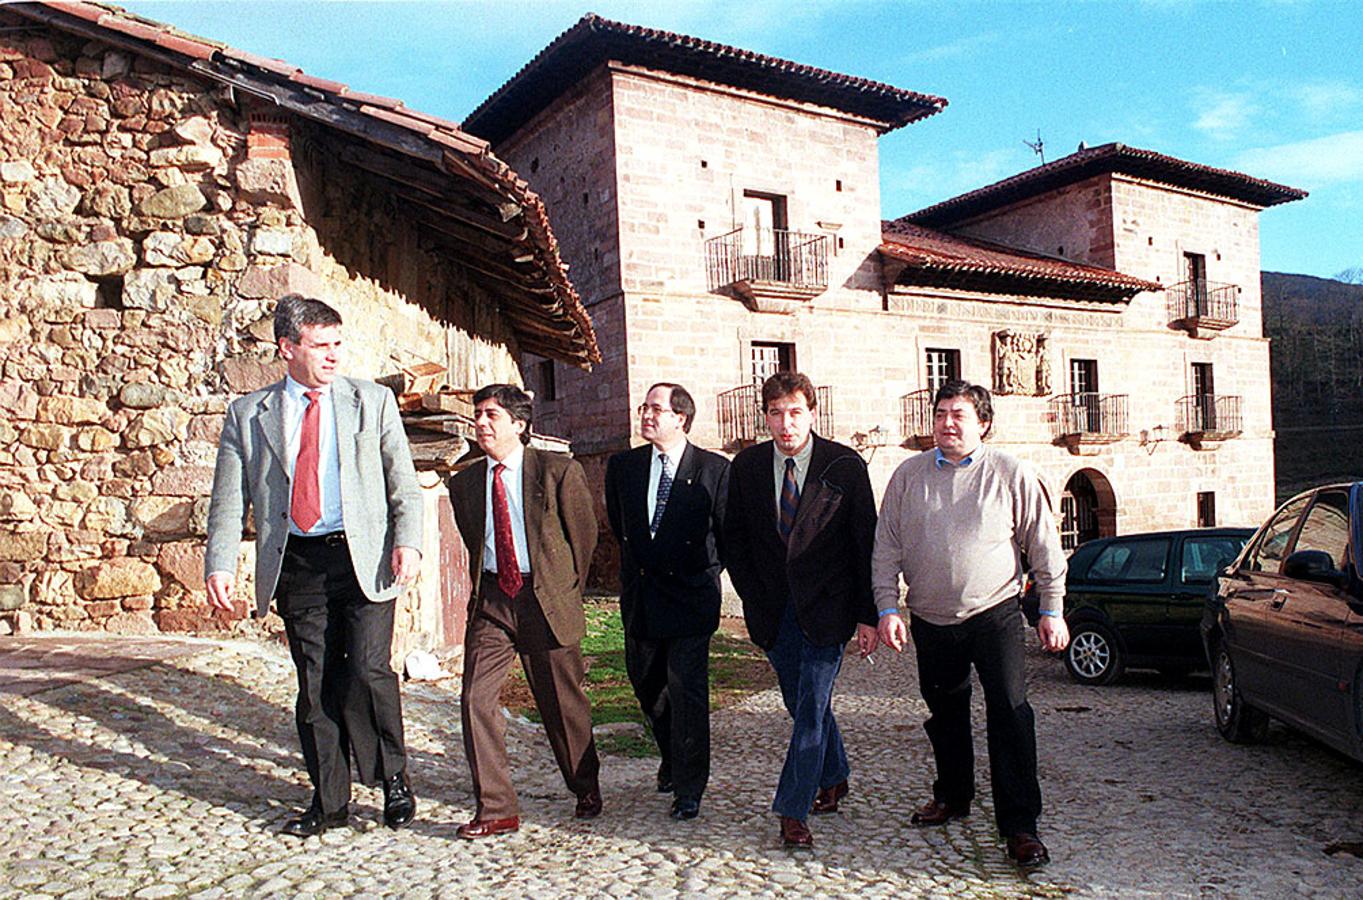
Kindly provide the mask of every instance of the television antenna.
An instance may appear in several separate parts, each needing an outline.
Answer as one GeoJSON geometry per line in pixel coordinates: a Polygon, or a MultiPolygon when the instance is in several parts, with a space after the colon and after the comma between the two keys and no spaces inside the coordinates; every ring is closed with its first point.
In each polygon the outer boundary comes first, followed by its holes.
{"type": "Polygon", "coordinates": [[[1035,142],[1023,140],[1024,144],[1040,157],[1041,164],[1045,165],[1044,148],[1044,143],[1038,128],[1035,142]]]}

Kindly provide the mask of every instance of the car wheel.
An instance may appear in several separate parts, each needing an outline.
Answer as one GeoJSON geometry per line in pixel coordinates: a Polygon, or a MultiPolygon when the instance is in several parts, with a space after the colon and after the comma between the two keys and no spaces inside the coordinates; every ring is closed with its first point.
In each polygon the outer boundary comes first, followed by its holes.
{"type": "Polygon", "coordinates": [[[1266,736],[1268,717],[1263,712],[1245,702],[1237,686],[1234,665],[1224,641],[1218,641],[1214,647],[1212,656],[1213,698],[1216,726],[1221,735],[1231,742],[1248,744],[1261,741],[1266,736]]]}
{"type": "Polygon", "coordinates": [[[1112,632],[1105,626],[1092,622],[1082,622],[1072,628],[1069,646],[1065,652],[1064,660],[1071,677],[1078,683],[1088,685],[1106,685],[1117,679],[1123,671],[1125,664],[1122,652],[1112,632]]]}

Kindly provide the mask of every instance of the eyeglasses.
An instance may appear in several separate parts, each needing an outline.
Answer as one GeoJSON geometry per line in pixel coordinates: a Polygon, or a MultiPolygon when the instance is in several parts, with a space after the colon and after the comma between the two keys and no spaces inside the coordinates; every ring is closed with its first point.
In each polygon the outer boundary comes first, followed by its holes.
{"type": "Polygon", "coordinates": [[[669,407],[665,407],[655,404],[649,404],[645,403],[640,405],[636,411],[640,416],[650,412],[656,415],[661,415],[665,413],[672,413],[680,415],[669,407]]]}

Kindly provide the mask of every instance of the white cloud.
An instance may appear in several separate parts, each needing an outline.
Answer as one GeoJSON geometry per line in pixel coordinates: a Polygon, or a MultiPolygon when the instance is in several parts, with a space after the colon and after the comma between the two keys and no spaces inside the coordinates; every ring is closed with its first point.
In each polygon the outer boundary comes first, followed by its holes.
{"type": "Polygon", "coordinates": [[[1258,110],[1250,93],[1237,94],[1208,89],[1200,89],[1194,92],[1193,103],[1199,114],[1192,126],[1214,140],[1231,140],[1251,122],[1258,110]]]}
{"type": "Polygon", "coordinates": [[[968,57],[999,41],[999,35],[995,33],[983,33],[962,38],[955,41],[926,48],[908,53],[902,57],[902,62],[909,63],[935,62],[948,59],[968,57]]]}
{"type": "Polygon", "coordinates": [[[1303,141],[1246,150],[1236,156],[1233,168],[1264,178],[1310,189],[1333,183],[1363,181],[1363,130],[1355,130],[1303,141]]]}
{"type": "Polygon", "coordinates": [[[1318,81],[1284,88],[1284,93],[1290,101],[1298,105],[1306,115],[1314,119],[1332,119],[1350,113],[1363,106],[1363,87],[1341,81],[1318,81]]]}

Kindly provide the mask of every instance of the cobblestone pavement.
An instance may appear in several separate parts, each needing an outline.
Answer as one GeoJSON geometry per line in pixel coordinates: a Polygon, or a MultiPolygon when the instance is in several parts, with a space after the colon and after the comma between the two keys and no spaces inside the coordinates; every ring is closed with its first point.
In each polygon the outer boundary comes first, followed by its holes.
{"type": "Polygon", "coordinates": [[[607,757],[602,768],[606,812],[594,822],[576,822],[542,735],[530,725],[512,723],[510,742],[525,824],[516,836],[470,843],[455,838],[455,827],[471,815],[470,785],[460,746],[456,695],[446,685],[408,685],[404,692],[414,785],[421,803],[417,822],[399,833],[381,828],[378,791],[358,787],[356,825],[303,843],[274,833],[309,797],[292,726],[293,671],[281,646],[201,640],[191,652],[128,671],[111,666],[44,690],[0,691],[0,896],[42,897],[408,896],[412,897],[517,896],[913,895],[960,896],[1363,896],[1363,858],[1323,852],[1331,843],[1363,840],[1363,768],[1286,729],[1275,727],[1266,746],[1240,747],[1224,743],[1211,726],[1206,677],[1171,683],[1137,673],[1116,687],[1095,689],[1071,685],[1058,663],[1034,652],[1029,661],[1047,812],[1041,826],[1055,862],[1035,874],[1020,874],[1008,863],[993,827],[982,732],[977,739],[981,795],[971,816],[940,830],[909,826],[909,812],[930,790],[929,751],[910,657],[879,651],[874,668],[849,656],[835,703],[853,762],[852,791],[839,815],[812,818],[817,850],[803,854],[784,851],[768,806],[789,728],[774,690],[714,715],[714,774],[699,820],[680,824],[667,819],[668,798],[652,791],[656,760],[607,757]]]}

